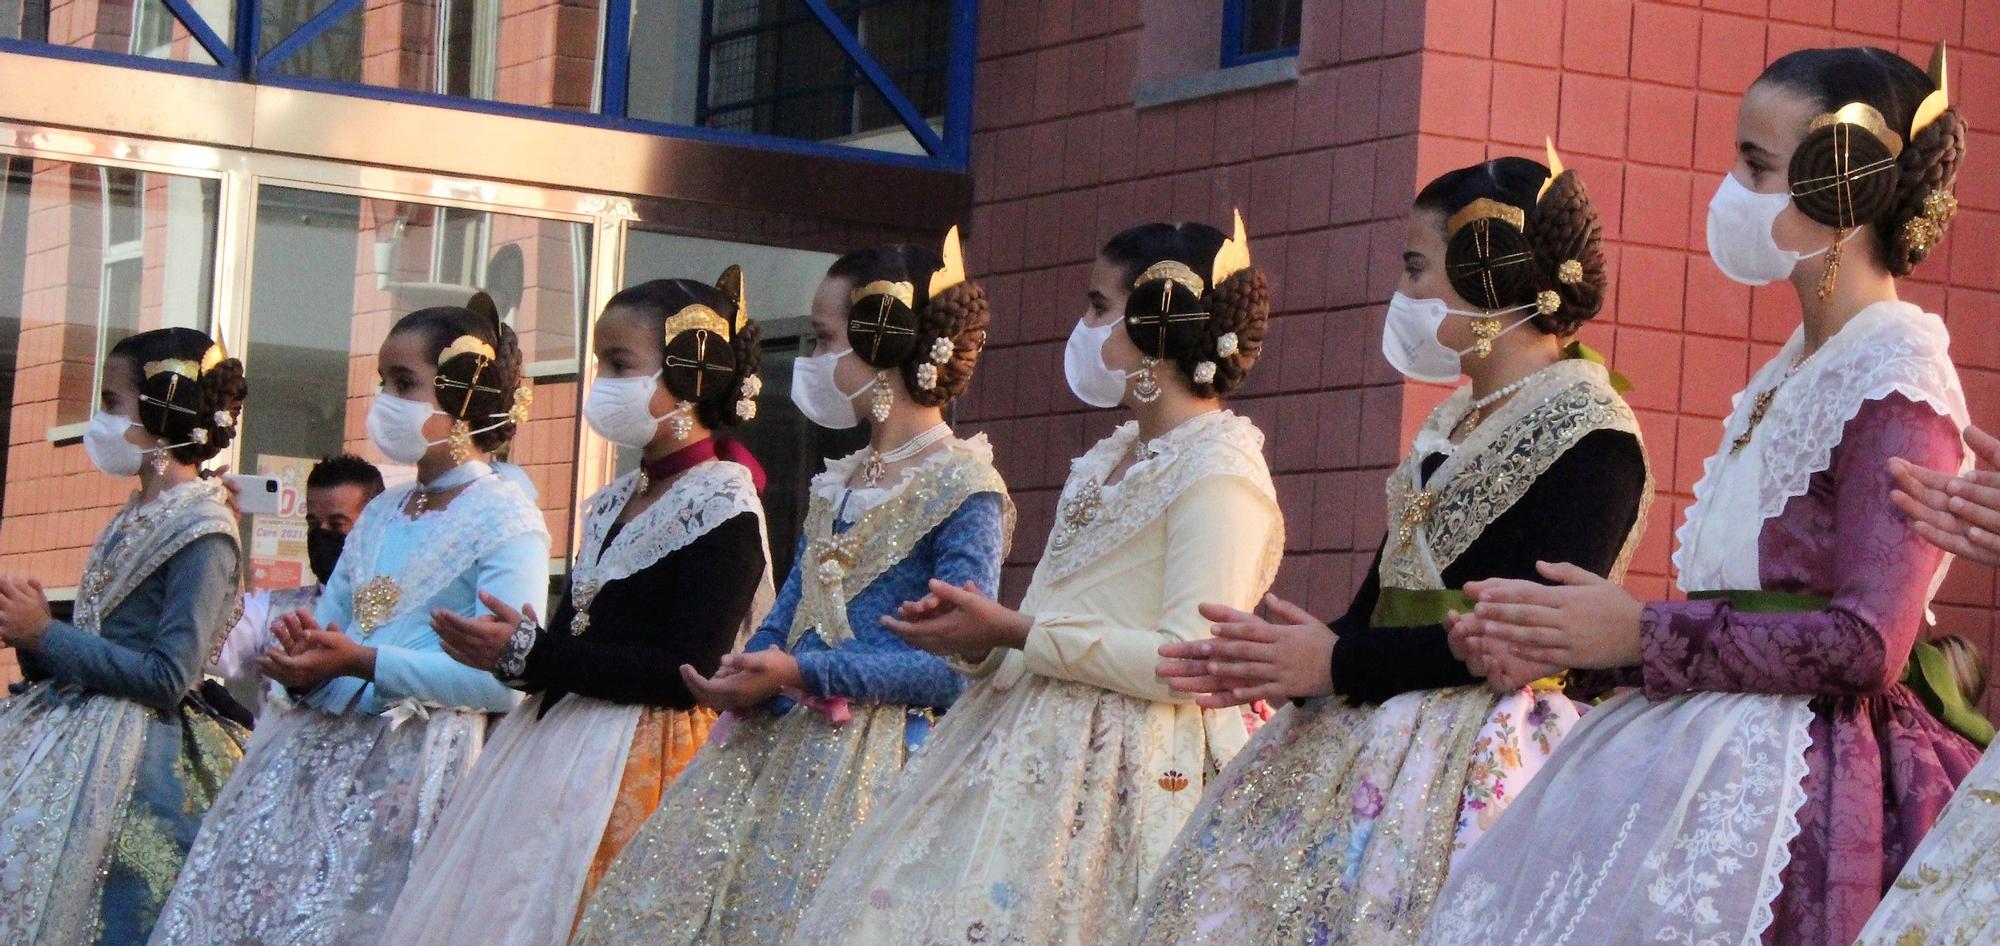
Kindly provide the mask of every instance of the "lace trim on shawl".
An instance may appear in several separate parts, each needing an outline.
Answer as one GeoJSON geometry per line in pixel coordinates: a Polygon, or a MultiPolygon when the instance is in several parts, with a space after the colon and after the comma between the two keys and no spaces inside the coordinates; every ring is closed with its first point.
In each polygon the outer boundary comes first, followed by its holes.
{"type": "MultiPolygon", "coordinates": [[[[1276,506],[1275,489],[1262,453],[1264,436],[1251,421],[1224,409],[1189,419],[1152,442],[1154,458],[1134,464],[1114,487],[1104,487],[1102,482],[1132,448],[1138,436],[1136,422],[1126,422],[1075,460],[1058,502],[1058,521],[1045,552],[1046,581],[1058,582],[1130,540],[1168,508],[1175,498],[1200,479],[1211,476],[1235,476],[1246,480],[1276,506]],[[1068,523],[1064,512],[1094,493],[1098,498],[1089,518],[1075,525],[1068,523]]],[[[1260,574],[1274,575],[1284,547],[1282,521],[1260,565],[1260,574]]]]}
{"type": "MultiPolygon", "coordinates": [[[[1809,491],[1811,475],[1828,469],[1845,428],[1867,402],[1898,393],[1915,402],[1925,403],[1963,429],[1970,419],[1962,384],[1948,354],[1949,336],[1941,319],[1907,302],[1883,302],[1867,307],[1801,365],[1799,371],[1778,390],[1755,434],[1766,439],[1759,481],[1758,513],[1764,521],[1779,515],[1790,500],[1809,491]]],[[[1755,394],[1777,386],[1804,344],[1802,326],[1734,399],[1717,450],[1703,461],[1703,474],[1693,488],[1694,502],[1677,531],[1673,562],[1677,574],[1684,574],[1693,524],[1697,523],[1721,470],[1730,458],[1730,445],[1748,429],[1755,394]]],[[[1973,464],[1968,450],[1961,472],[1973,464]]]]}
{"type": "MultiPolygon", "coordinates": [[[[917,465],[925,474],[911,480],[908,488],[862,514],[844,533],[835,531],[835,501],[817,490],[811,497],[805,523],[805,555],[794,567],[801,570],[801,596],[787,640],[789,650],[809,632],[817,632],[828,647],[836,647],[855,636],[847,615],[848,603],[894,565],[908,557],[915,545],[953,514],[971,496],[988,491],[1000,495],[1003,504],[1003,536],[1011,535],[1016,512],[1000,474],[974,450],[960,450],[955,446],[917,465]]],[[[1002,558],[1008,552],[1003,540],[1002,558]]]]}
{"type": "Polygon", "coordinates": [[[626,474],[604,488],[587,503],[581,547],[571,575],[572,604],[578,610],[588,609],[604,585],[630,577],[703,536],[724,522],[748,511],[762,520],[763,510],[747,468],[728,461],[709,461],[686,472],[657,501],[632,519],[607,546],[605,537],[632,496],[640,475],[637,471],[626,474]]]}
{"type": "Polygon", "coordinates": [[[994,453],[984,433],[966,438],[951,437],[945,441],[946,449],[933,451],[918,462],[902,469],[895,481],[887,485],[871,487],[852,487],[847,484],[856,469],[864,462],[870,451],[867,447],[843,457],[827,461],[825,468],[811,479],[809,489],[810,497],[823,497],[836,504],[846,497],[848,513],[854,514],[874,508],[899,496],[919,475],[936,469],[958,454],[991,465],[994,453]]]}
{"type": "Polygon", "coordinates": [[[484,476],[471,483],[442,510],[413,519],[401,515],[402,504],[416,484],[406,484],[386,490],[366,506],[336,567],[355,590],[380,573],[376,565],[392,525],[427,545],[423,554],[407,557],[399,573],[391,576],[401,589],[396,604],[380,622],[385,625],[426,604],[468,565],[506,542],[523,534],[547,535],[545,521],[540,511],[516,484],[497,476],[484,476]]]}
{"type": "MultiPolygon", "coordinates": [[[[1382,564],[1384,587],[1437,588],[1440,574],[1500,516],[1523,497],[1542,474],[1586,435],[1604,429],[1623,431],[1643,440],[1635,414],[1611,386],[1604,367],[1581,359],[1567,359],[1550,366],[1471,433],[1429,478],[1439,485],[1420,540],[1427,541],[1435,568],[1424,562],[1414,541],[1405,547],[1391,540],[1382,564]]],[[[1470,402],[1469,388],[1461,388],[1430,414],[1414,441],[1418,445],[1385,483],[1389,522],[1396,523],[1415,490],[1416,477],[1427,454],[1423,445],[1444,437],[1462,420],[1470,402]]],[[[1642,505],[1613,570],[1614,581],[1623,572],[1641,537],[1652,490],[1650,468],[1642,505]]]]}
{"type": "Polygon", "coordinates": [[[197,539],[216,534],[228,535],[240,547],[235,519],[228,513],[225,488],[210,480],[194,480],[166,490],[145,507],[139,506],[136,498],[121,509],[95,542],[88,557],[80,584],[82,591],[76,606],[74,626],[91,634],[99,634],[103,617],[117,608],[128,594],[175,554],[197,539]]]}

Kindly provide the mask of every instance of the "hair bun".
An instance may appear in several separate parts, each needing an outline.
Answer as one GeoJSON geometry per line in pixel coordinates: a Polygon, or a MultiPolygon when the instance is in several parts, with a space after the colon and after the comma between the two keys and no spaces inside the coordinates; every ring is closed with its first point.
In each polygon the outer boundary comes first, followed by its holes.
{"type": "MultiPolygon", "coordinates": [[[[860,290],[848,313],[847,337],[852,350],[866,363],[880,371],[905,365],[917,351],[919,314],[913,306],[914,298],[906,300],[890,288],[871,285],[860,290]]],[[[909,283],[897,283],[893,288],[907,288],[909,283]]]]}
{"type": "Polygon", "coordinates": [[[1563,303],[1554,313],[1535,316],[1536,326],[1545,333],[1566,336],[1601,312],[1608,287],[1601,222],[1579,176],[1573,171],[1565,171],[1553,180],[1527,219],[1527,235],[1544,288],[1555,292],[1563,303]]]}
{"type": "Polygon", "coordinates": [[[1124,318],[1127,333],[1142,354],[1163,360],[1175,359],[1178,354],[1198,350],[1207,336],[1208,312],[1204,293],[1193,288],[1202,280],[1183,264],[1171,264],[1168,268],[1156,264],[1139,277],[1126,302],[1124,318]],[[1174,269],[1174,275],[1154,275],[1164,268],[1174,269]]]}
{"type": "Polygon", "coordinates": [[[911,399],[924,406],[942,406],[957,398],[968,387],[985,344],[990,317],[990,307],[983,289],[978,283],[968,280],[945,288],[927,302],[921,315],[913,348],[916,357],[902,363],[902,376],[911,399]]]}
{"type": "Polygon", "coordinates": [[[1863,126],[1846,122],[1833,122],[1811,130],[1794,150],[1788,171],[1793,203],[1805,216],[1821,224],[1843,230],[1879,221],[1894,205],[1898,191],[1899,164],[1889,145],[1863,126]]]}

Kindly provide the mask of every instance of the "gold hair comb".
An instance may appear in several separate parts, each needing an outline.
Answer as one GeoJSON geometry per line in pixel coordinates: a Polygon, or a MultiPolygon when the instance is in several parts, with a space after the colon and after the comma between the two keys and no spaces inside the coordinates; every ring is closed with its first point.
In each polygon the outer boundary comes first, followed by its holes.
{"type": "Polygon", "coordinates": [[[470,334],[459,336],[439,354],[437,364],[442,366],[456,357],[467,354],[479,356],[489,362],[496,359],[496,352],[492,345],[470,334]]]}
{"type": "Polygon", "coordinates": [[[959,228],[955,225],[949,229],[941,248],[942,266],[932,275],[928,284],[928,298],[935,299],[943,292],[966,281],[967,276],[959,228]]]}
{"type": "Polygon", "coordinates": [[[1251,259],[1244,222],[1239,208],[1233,215],[1233,234],[1219,249],[1213,263],[1210,285],[1218,286],[1232,275],[1251,266],[1251,259]]]}

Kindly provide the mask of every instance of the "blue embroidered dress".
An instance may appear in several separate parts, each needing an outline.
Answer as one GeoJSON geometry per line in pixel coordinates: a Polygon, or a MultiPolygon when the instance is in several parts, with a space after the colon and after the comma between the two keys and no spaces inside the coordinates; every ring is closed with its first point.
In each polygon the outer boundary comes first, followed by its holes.
{"type": "Polygon", "coordinates": [[[782,647],[795,656],[809,692],[779,698],[758,711],[726,716],[707,746],[664,796],[657,811],[614,863],[585,911],[572,944],[719,944],[783,942],[848,834],[887,796],[909,754],[929,731],[934,713],[956,699],[963,681],[939,658],[913,649],[878,624],[880,617],[926,594],[932,577],[995,594],[1013,518],[1012,507],[982,437],[935,452],[888,489],[846,489],[861,454],[832,462],[814,482],[805,533],[778,600],[745,651],[782,647]]]}
{"type": "Polygon", "coordinates": [[[135,502],[122,509],[102,533],[87,560],[73,622],[52,622],[35,657],[36,679],[0,705],[0,943],[69,946],[139,943],[148,934],[209,804],[240,757],[246,732],[204,707],[190,693],[203,659],[226,631],[237,596],[240,555],[235,523],[216,484],[199,480],[170,488],[142,507],[135,502]]]}
{"type": "Polygon", "coordinates": [[[402,511],[413,485],[390,488],[367,506],[316,609],[316,619],[377,649],[375,679],[330,679],[256,732],[247,756],[210,813],[152,940],[153,944],[365,946],[374,943],[403,885],[413,856],[483,744],[488,714],[511,710],[519,696],[488,673],[462,665],[443,653],[429,623],[432,609],[483,614],[476,594],[483,590],[516,605],[547,600],[549,538],[541,514],[524,492],[484,464],[473,461],[436,480],[434,489],[470,481],[445,507],[412,517],[402,511]]]}

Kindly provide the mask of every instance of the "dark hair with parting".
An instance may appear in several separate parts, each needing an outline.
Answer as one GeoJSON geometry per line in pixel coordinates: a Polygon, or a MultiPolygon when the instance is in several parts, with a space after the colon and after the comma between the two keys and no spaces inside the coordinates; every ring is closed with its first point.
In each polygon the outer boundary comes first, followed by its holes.
{"type": "Polygon", "coordinates": [[[1101,257],[1119,266],[1132,291],[1125,305],[1125,329],[1137,347],[1147,355],[1176,365],[1197,397],[1215,397],[1237,391],[1262,351],[1269,320],[1269,290],[1267,274],[1255,266],[1244,266],[1211,286],[1216,258],[1231,238],[1211,225],[1189,222],[1174,224],[1155,222],[1130,227],[1109,239],[1100,250],[1101,257]]]}
{"type": "Polygon", "coordinates": [[[222,348],[204,333],[194,329],[177,327],[152,330],[128,336],[115,344],[107,355],[127,365],[139,394],[138,418],[143,429],[170,444],[187,444],[168,451],[175,460],[195,465],[214,457],[232,442],[248,387],[241,361],[225,356],[222,348]]]}
{"type": "Polygon", "coordinates": [[[932,277],[952,263],[944,254],[927,246],[893,244],[852,251],[832,262],[825,276],[849,282],[852,304],[848,315],[847,338],[858,358],[880,370],[899,370],[912,401],[925,406],[944,406],[967,389],[986,341],[991,312],[982,286],[968,278],[940,290],[933,298],[930,288],[932,277]]]}
{"type": "MultiPolygon", "coordinates": [[[[1827,114],[1857,102],[1878,113],[1893,141],[1829,124],[1810,129],[1795,150],[1788,173],[1799,210],[1819,223],[1837,227],[1869,226],[1875,229],[1880,261],[1894,276],[1908,275],[1941,240],[1957,203],[1951,194],[1965,150],[1967,125],[1956,107],[1926,117],[1926,125],[1911,135],[1925,101],[1941,87],[1930,74],[1899,55],[1881,48],[1857,47],[1800,49],[1770,63],[1755,84],[1780,86],[1807,97],[1827,114]],[[1878,164],[1885,165],[1879,173],[1840,173],[1843,168],[1866,170],[1878,164]],[[1802,182],[1831,181],[1838,177],[1842,186],[1813,186],[1802,182]]],[[[1942,75],[1942,48],[1936,65],[1942,75]]]]}
{"type": "Polygon", "coordinates": [[[676,399],[693,403],[696,416],[703,426],[713,431],[754,417],[754,408],[740,409],[738,403],[746,400],[746,384],[752,392],[760,386],[754,381],[762,361],[759,326],[745,313],[741,271],[732,265],[713,286],[693,279],[658,279],[620,290],[607,304],[606,311],[621,309],[642,315],[649,326],[660,331],[663,345],[663,381],[676,399]],[[706,317],[709,313],[719,317],[719,325],[706,317]],[[671,326],[674,337],[666,338],[671,326]]]}
{"type": "Polygon", "coordinates": [[[308,472],[305,486],[308,490],[352,485],[360,487],[365,495],[370,499],[384,491],[384,481],[378,468],[359,456],[349,453],[340,453],[321,458],[308,472]]]}
{"type": "Polygon", "coordinates": [[[1600,312],[1608,289],[1601,226],[1595,209],[1575,171],[1561,170],[1552,180],[1549,166],[1522,157],[1502,157],[1445,173],[1424,187],[1414,200],[1415,209],[1437,211],[1445,218],[1446,272],[1454,290],[1480,309],[1496,310],[1535,305],[1534,326],[1543,333],[1567,337],[1600,312]]]}
{"type": "Polygon", "coordinates": [[[514,330],[503,323],[492,297],[481,291],[473,296],[465,307],[441,306],[418,310],[400,318],[389,334],[419,333],[424,337],[426,356],[437,364],[438,380],[435,391],[439,408],[476,430],[498,424],[492,429],[471,435],[472,443],[484,451],[495,451],[513,439],[517,425],[508,418],[522,381],[523,357],[514,330]],[[439,361],[466,336],[491,349],[491,358],[482,352],[460,350],[439,361]]]}

